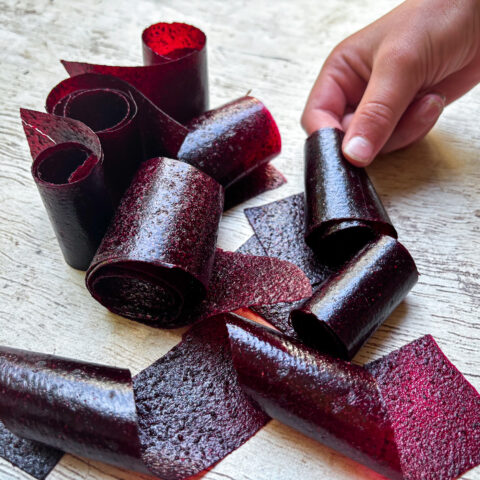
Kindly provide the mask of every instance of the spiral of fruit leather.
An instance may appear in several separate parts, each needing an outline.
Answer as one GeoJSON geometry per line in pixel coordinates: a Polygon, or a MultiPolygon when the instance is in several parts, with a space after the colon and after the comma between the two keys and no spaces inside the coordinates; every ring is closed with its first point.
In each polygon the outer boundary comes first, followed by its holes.
{"type": "Polygon", "coordinates": [[[218,228],[223,208],[224,188],[209,176],[186,163],[165,158],[153,158],[143,163],[122,200],[87,273],[86,281],[88,289],[98,301],[114,312],[124,316],[150,322],[166,323],[173,322],[181,314],[186,299],[193,303],[205,297],[214,261],[218,228]]]}
{"type": "Polygon", "coordinates": [[[305,194],[306,209],[305,236],[307,244],[331,264],[339,264],[355,253],[377,234],[389,235],[396,238],[397,234],[378,195],[365,170],[354,166],[344,158],[341,148],[344,133],[335,128],[325,128],[315,132],[308,137],[305,144],[305,194]]]}
{"type": "Polygon", "coordinates": [[[428,335],[412,342],[384,357],[362,367],[317,352],[283,334],[246,320],[231,316],[227,323],[233,361],[241,386],[269,416],[342,453],[391,479],[420,480],[452,480],[480,463],[480,395],[444,355],[432,337],[428,335]]]}
{"type": "Polygon", "coordinates": [[[105,232],[113,212],[113,206],[106,184],[103,167],[103,155],[99,139],[91,129],[77,120],[57,117],[44,113],[21,109],[21,116],[23,125],[33,159],[32,175],[46,209],[65,260],[72,267],[83,270],[87,268],[105,232]]]}
{"type": "Polygon", "coordinates": [[[277,259],[245,255],[216,249],[216,238],[223,205],[223,187],[208,175],[182,161],[163,158],[153,158],[143,163],[123,198],[86,275],[86,284],[92,296],[114,313],[157,327],[174,328],[243,307],[301,299],[311,294],[311,287],[304,273],[293,264],[277,259]]]}
{"type": "Polygon", "coordinates": [[[185,334],[180,344],[132,379],[129,370],[83,362],[50,355],[0,347],[0,419],[10,431],[7,436],[0,435],[0,455],[40,479],[45,477],[61,456],[60,450],[135,471],[157,476],[163,480],[180,480],[201,472],[241,445],[268,421],[268,417],[251,401],[238,384],[232,362],[224,317],[220,316],[199,324],[185,334]],[[13,452],[3,452],[1,442],[5,439],[23,447],[13,452]]]}
{"type": "Polygon", "coordinates": [[[315,289],[312,297],[291,311],[290,316],[293,327],[302,340],[321,351],[345,359],[351,359],[374,332],[380,326],[407,295],[419,279],[415,263],[406,248],[392,237],[382,236],[371,241],[347,263],[340,268],[315,289]]]}
{"type": "Polygon", "coordinates": [[[142,38],[142,45],[144,66],[134,66],[130,67],[98,65],[80,62],[62,62],[71,77],[86,73],[94,73],[118,77],[134,87],[167,114],[179,122],[187,122],[208,109],[208,83],[206,37],[201,30],[191,25],[176,22],[172,23],[161,22],[150,26],[143,31],[142,38]]]}

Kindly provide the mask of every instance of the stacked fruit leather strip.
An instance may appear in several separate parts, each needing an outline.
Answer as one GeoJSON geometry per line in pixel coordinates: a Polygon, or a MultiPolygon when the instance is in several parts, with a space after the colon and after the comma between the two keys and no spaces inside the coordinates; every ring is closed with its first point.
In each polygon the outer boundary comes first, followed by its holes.
{"type": "Polygon", "coordinates": [[[58,449],[169,480],[183,479],[205,470],[246,441],[272,417],[333,448],[391,479],[422,479],[451,480],[480,463],[480,396],[443,354],[431,336],[425,336],[378,360],[362,367],[320,353],[275,330],[261,326],[232,314],[212,318],[194,326],[185,334],[181,343],[131,380],[128,370],[97,365],[3,347],[0,351],[0,416],[16,443],[8,449],[0,449],[0,455],[42,480],[60,457],[58,449]]]}
{"type": "Polygon", "coordinates": [[[344,359],[351,359],[365,342],[406,296],[418,279],[418,273],[414,262],[407,250],[395,239],[396,233],[374,188],[365,171],[349,164],[341,154],[341,133],[335,129],[323,129],[311,135],[305,144],[306,170],[306,195],[300,194],[266,205],[245,210],[246,215],[256,235],[240,250],[246,253],[263,251],[265,255],[290,261],[300,267],[307,275],[312,285],[313,297],[292,303],[262,306],[252,309],[289,336],[299,338],[322,351],[344,359]],[[310,248],[307,242],[313,243],[316,248],[310,248]]]}
{"type": "Polygon", "coordinates": [[[86,270],[111,217],[113,211],[142,161],[155,156],[166,156],[183,160],[208,173],[227,189],[226,204],[230,207],[267,189],[276,188],[285,182],[284,177],[268,163],[281,149],[280,135],[271,114],[261,102],[252,97],[243,97],[209,112],[204,112],[208,102],[206,68],[205,35],[189,24],[155,24],[144,32],[145,60],[153,65],[140,67],[109,67],[63,62],[73,77],[63,81],[52,90],[47,99],[47,115],[26,110],[20,111],[34,162],[33,175],[49,215],[66,261],[75,268],[86,270]],[[91,211],[101,198],[101,211],[92,215],[91,211]],[[72,130],[82,132],[72,136],[72,130]]]}
{"type": "Polygon", "coordinates": [[[312,293],[307,277],[297,266],[279,259],[246,255],[216,249],[217,232],[223,205],[223,187],[207,174],[184,162],[159,157],[145,161],[140,167],[121,203],[86,275],[86,283],[91,295],[113,312],[155,327],[173,328],[196,322],[212,316],[245,307],[276,302],[274,298],[288,297],[294,301],[312,293]]]}

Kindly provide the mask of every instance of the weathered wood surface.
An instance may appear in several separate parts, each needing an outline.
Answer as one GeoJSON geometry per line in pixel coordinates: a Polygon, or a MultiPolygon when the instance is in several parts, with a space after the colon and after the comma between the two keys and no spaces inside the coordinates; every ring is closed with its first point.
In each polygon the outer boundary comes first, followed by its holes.
{"type": "MultiPolygon", "coordinates": [[[[130,368],[134,374],[168,351],[180,339],[180,332],[154,330],[108,313],[87,294],[82,274],[65,265],[29,171],[31,160],[17,114],[20,106],[41,110],[49,89],[66,76],[57,59],[83,60],[101,63],[133,65],[141,62],[140,33],[145,26],[157,21],[183,21],[197,25],[207,33],[212,106],[218,105],[251,90],[270,107],[281,128],[284,145],[282,156],[274,162],[288,177],[288,185],[248,202],[251,207],[303,190],[302,152],[304,135],[298,123],[302,107],[323,59],[340,40],[398,4],[389,0],[278,1],[273,2],[208,0],[78,1],[33,0],[0,2],[0,86],[0,343],[18,347],[130,368]]],[[[356,358],[360,363],[375,358],[424,334],[432,333],[448,356],[476,388],[480,388],[480,330],[479,326],[480,288],[480,127],[478,123],[480,91],[479,87],[446,110],[434,132],[417,146],[380,159],[369,169],[403,241],[416,259],[422,277],[407,301],[399,307],[356,358]]],[[[373,479],[381,477],[274,421],[205,476],[207,480],[373,479]]],[[[67,455],[49,476],[50,480],[91,479],[139,479],[144,477],[67,455]]],[[[240,207],[224,216],[219,243],[222,248],[235,249],[252,234],[240,207]]],[[[0,479],[24,479],[31,478],[0,459],[0,479]]],[[[480,468],[466,474],[468,480],[480,479],[480,468]]]]}

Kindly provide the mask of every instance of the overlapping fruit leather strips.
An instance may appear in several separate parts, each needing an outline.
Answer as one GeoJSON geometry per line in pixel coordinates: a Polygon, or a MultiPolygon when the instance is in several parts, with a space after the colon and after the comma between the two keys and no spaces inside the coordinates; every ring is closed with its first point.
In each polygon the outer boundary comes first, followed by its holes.
{"type": "MultiPolygon", "coordinates": [[[[178,158],[199,168],[220,182],[227,190],[226,206],[230,207],[264,191],[282,185],[286,180],[269,162],[281,150],[281,139],[273,117],[260,101],[252,97],[243,97],[211,111],[204,112],[208,98],[204,34],[194,27],[183,24],[156,24],[145,31],[147,58],[156,65],[141,67],[110,67],[64,62],[68,72],[76,75],[63,81],[50,92],[46,106],[49,116],[23,109],[21,115],[34,160],[41,169],[54,170],[49,165],[55,164],[63,175],[51,174],[42,179],[37,168],[32,172],[49,214],[63,252],[91,252],[92,248],[84,240],[98,237],[98,231],[105,231],[110,216],[102,222],[97,214],[92,222],[83,207],[88,191],[92,197],[110,197],[115,208],[142,161],[155,156],[178,158]],[[62,143],[61,137],[69,135],[60,131],[69,125],[62,117],[78,120],[84,124],[83,133],[88,139],[76,139],[75,152],[68,145],[49,150],[50,145],[62,143]],[[103,155],[90,160],[89,145],[100,142],[103,155]],[[90,180],[99,176],[93,169],[103,171],[102,184],[90,180]],[[72,227],[79,235],[62,234],[72,227]],[[47,141],[53,130],[55,141],[47,141]]],[[[66,262],[78,269],[86,269],[93,255],[65,255],[66,262]]]]}
{"type": "Polygon", "coordinates": [[[374,237],[347,262],[336,267],[328,266],[304,241],[305,216],[303,194],[299,194],[260,207],[246,208],[245,213],[256,235],[240,250],[245,253],[255,253],[260,246],[265,255],[286,260],[300,267],[306,274],[312,284],[313,296],[296,302],[261,306],[252,309],[286,334],[306,342],[320,350],[345,359],[351,359],[375,330],[379,327],[406,296],[418,279],[418,273],[414,262],[407,250],[394,238],[387,236],[374,237]]]}
{"type": "Polygon", "coordinates": [[[449,480],[480,464],[480,396],[443,354],[431,336],[427,335],[378,360],[363,367],[322,354],[281,333],[230,314],[207,319],[188,331],[179,345],[131,380],[128,370],[84,363],[52,356],[4,348],[0,348],[0,418],[11,431],[4,430],[22,447],[13,452],[0,449],[3,457],[32,473],[60,455],[59,449],[122,467],[152,474],[165,480],[186,478],[207,468],[246,441],[272,417],[327,445],[391,479],[423,480],[427,478],[449,480]]]}
{"type": "Polygon", "coordinates": [[[327,264],[338,265],[348,259],[377,235],[387,235],[397,239],[397,233],[377,193],[364,168],[356,167],[346,160],[342,153],[341,147],[344,133],[334,128],[323,128],[311,134],[305,142],[305,236],[306,242],[327,264]]]}
{"type": "Polygon", "coordinates": [[[196,322],[217,314],[232,311],[238,308],[276,302],[274,298],[288,297],[292,301],[311,294],[311,287],[303,272],[293,264],[277,259],[239,254],[216,249],[217,232],[223,208],[223,187],[211,177],[187,163],[159,157],[144,161],[122,200],[86,275],[86,285],[93,297],[113,312],[151,326],[173,328],[196,322]]]}
{"type": "Polygon", "coordinates": [[[0,419],[9,430],[3,428],[5,435],[0,435],[0,455],[39,480],[43,479],[60,459],[63,451],[168,480],[185,479],[209,467],[245,442],[268,421],[268,417],[250,400],[239,386],[232,363],[224,315],[197,325],[184,334],[182,342],[132,379],[129,370],[8,348],[0,348],[0,419]]]}
{"type": "Polygon", "coordinates": [[[430,335],[425,336],[376,361],[362,367],[322,354],[279,332],[249,321],[231,317],[227,323],[233,361],[240,383],[248,395],[269,415],[393,480],[451,480],[480,464],[480,396],[473,387],[448,360],[430,335]]]}

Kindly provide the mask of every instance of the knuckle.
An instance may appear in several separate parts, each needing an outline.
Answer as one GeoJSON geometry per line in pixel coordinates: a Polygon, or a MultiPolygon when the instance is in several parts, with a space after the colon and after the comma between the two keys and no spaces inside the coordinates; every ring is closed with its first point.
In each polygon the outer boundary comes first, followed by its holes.
{"type": "Polygon", "coordinates": [[[390,128],[395,122],[397,115],[393,108],[385,102],[372,100],[365,103],[359,113],[362,120],[367,124],[374,124],[377,128],[386,129],[390,128]]]}
{"type": "Polygon", "coordinates": [[[408,45],[386,45],[379,54],[379,60],[386,63],[394,68],[397,68],[413,70],[417,67],[420,62],[420,55],[418,49],[412,47],[408,45]]]}

